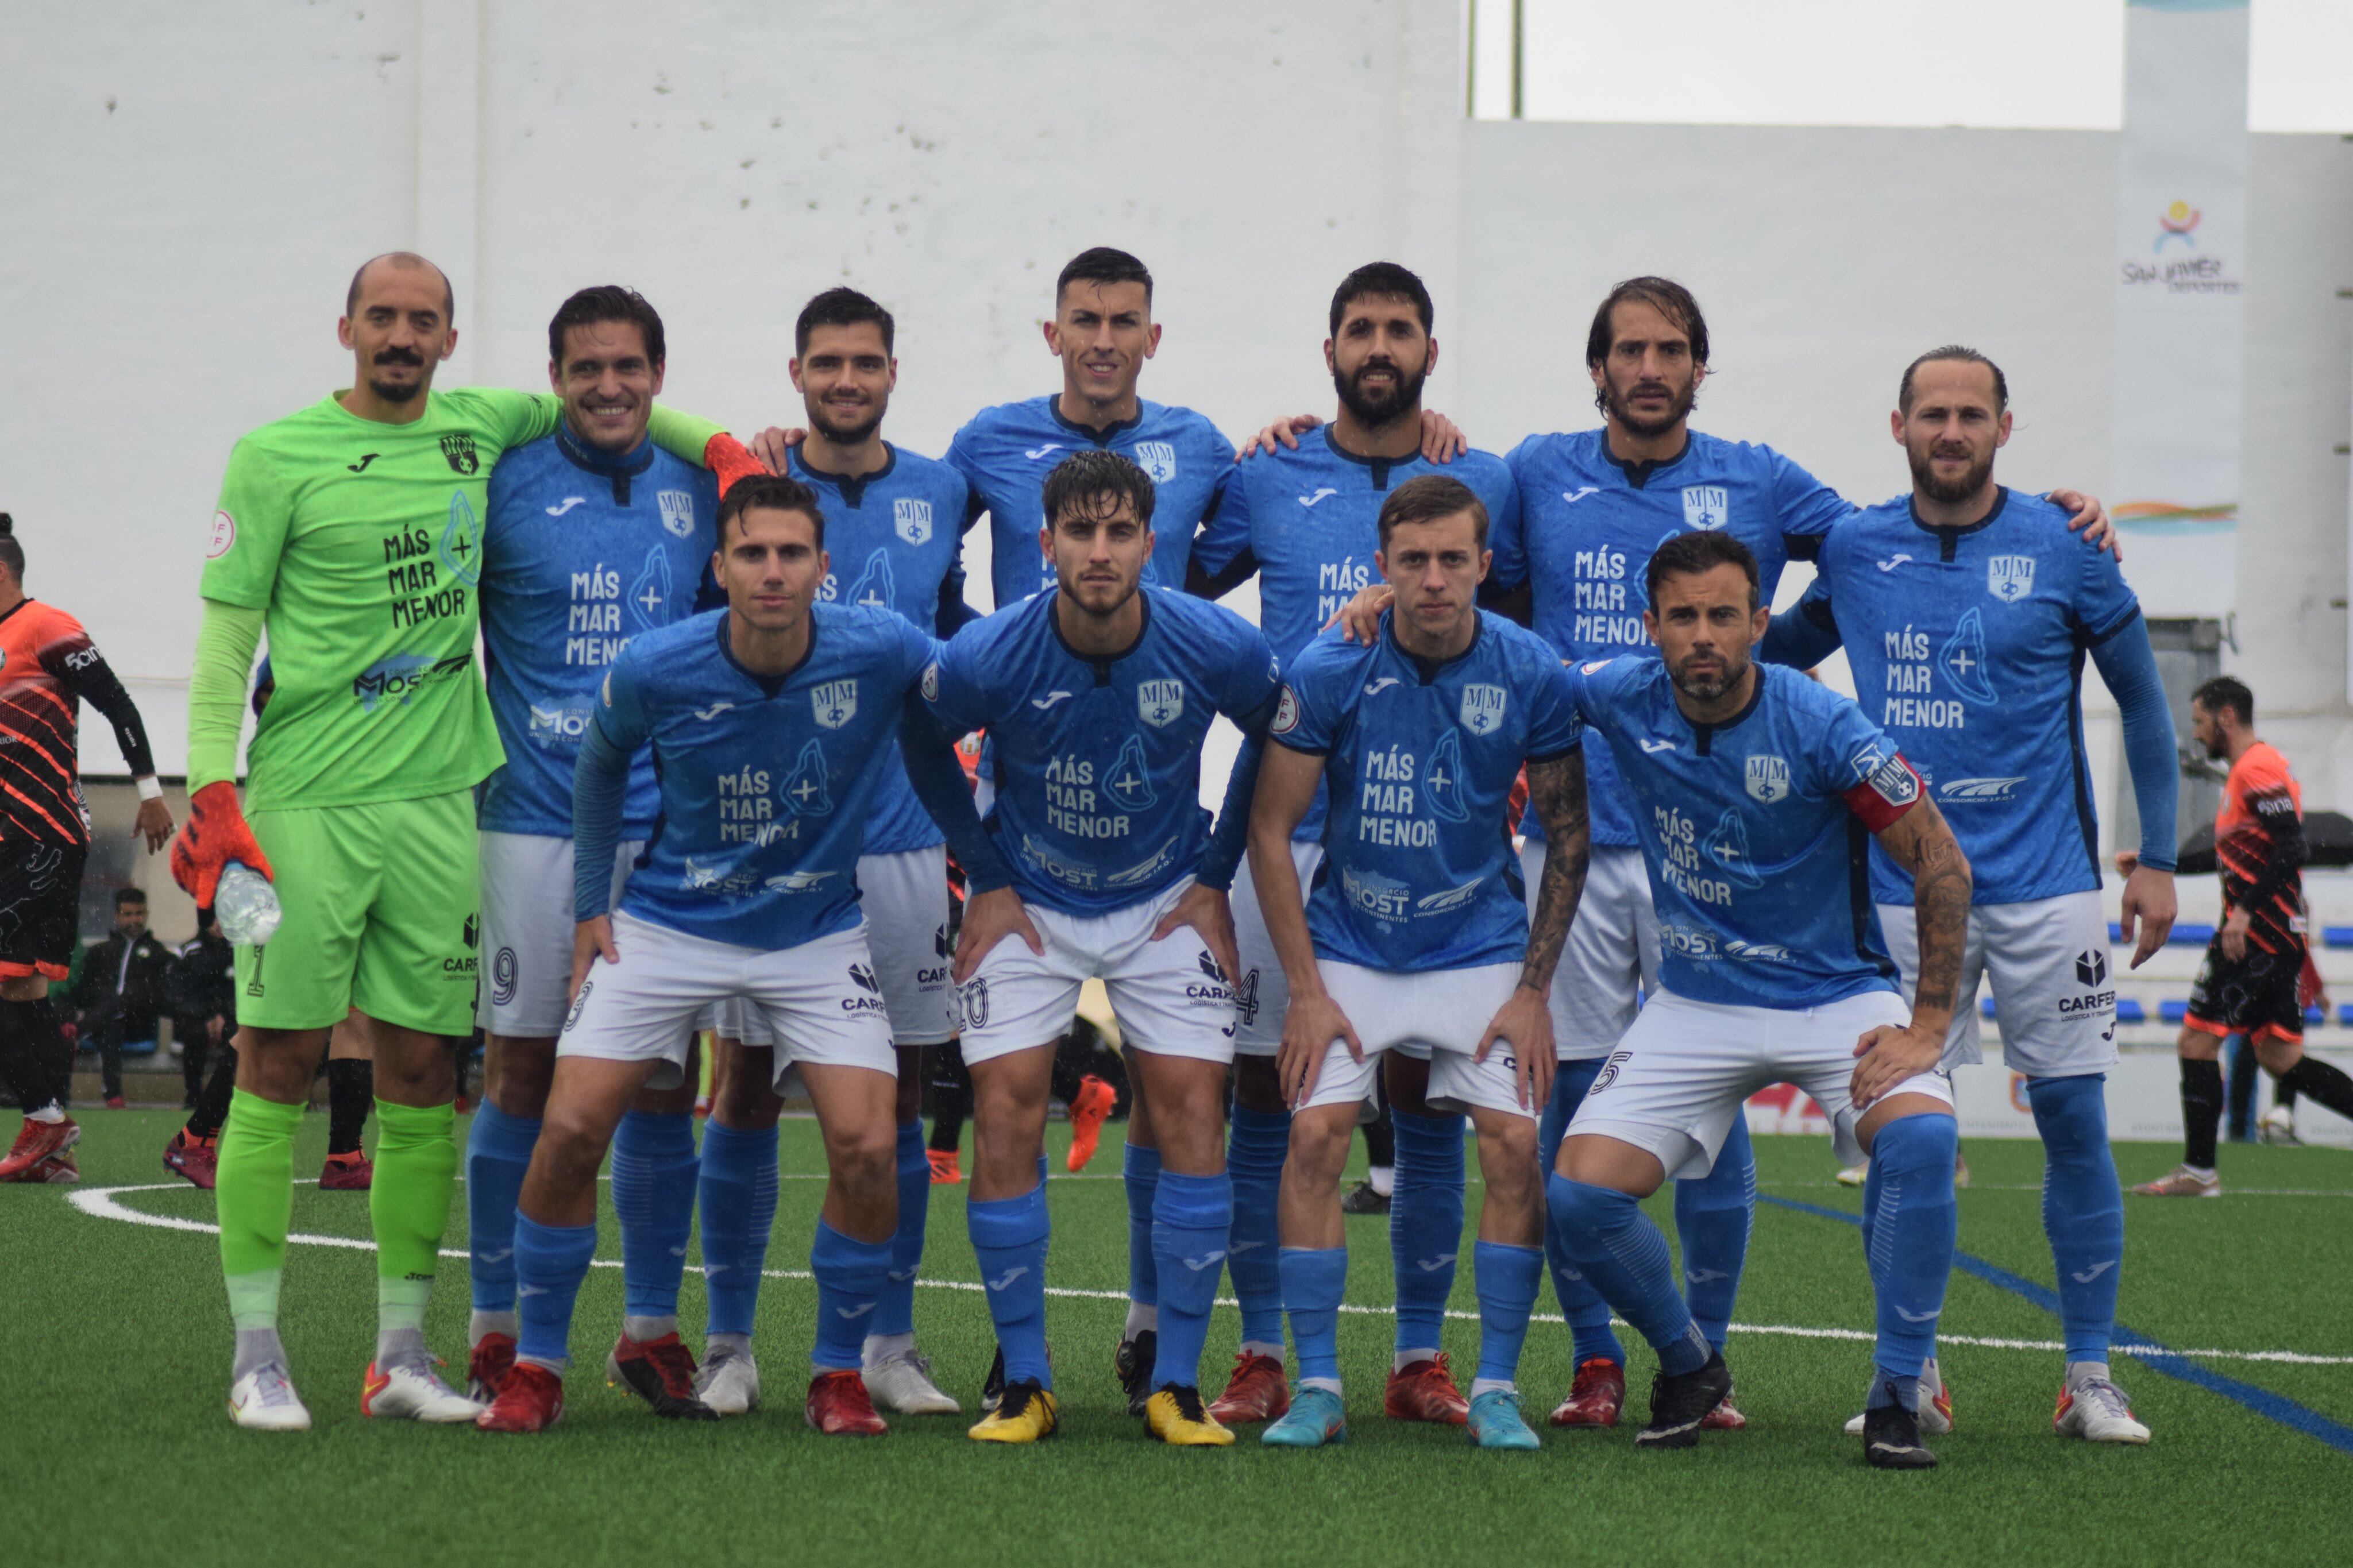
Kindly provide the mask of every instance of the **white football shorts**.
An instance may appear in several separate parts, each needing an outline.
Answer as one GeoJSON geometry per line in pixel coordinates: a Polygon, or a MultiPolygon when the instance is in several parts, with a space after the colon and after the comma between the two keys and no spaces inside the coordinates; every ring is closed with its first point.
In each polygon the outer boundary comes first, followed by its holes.
{"type": "MultiPolygon", "coordinates": [[[[904,1047],[934,1045],[955,1037],[956,1021],[947,926],[949,910],[944,845],[893,854],[860,857],[857,875],[873,969],[880,981],[895,1045],[904,1047]]],[[[769,1048],[775,1042],[757,1009],[733,998],[716,1009],[715,1031],[748,1046],[769,1048]]]]}
{"type": "MultiPolygon", "coordinates": [[[[481,867],[481,922],[480,952],[488,955],[488,967],[479,992],[478,1020],[486,1031],[509,1037],[552,1038],[562,1029],[569,1005],[575,925],[574,912],[575,844],[570,837],[484,831],[479,835],[481,867]]],[[[615,903],[644,844],[626,841],[617,847],[611,885],[615,903]]]]}
{"type": "Polygon", "coordinates": [[[1473,1058],[1490,1020],[1514,992],[1522,967],[1519,962],[1439,971],[1391,972],[1318,959],[1318,967],[1327,991],[1355,1030],[1364,1053],[1361,1063],[1352,1057],[1344,1040],[1328,1046],[1305,1107],[1359,1102],[1371,1096],[1383,1053],[1394,1048],[1430,1060],[1426,1103],[1439,1114],[1463,1113],[1473,1106],[1539,1119],[1545,1106],[1518,1103],[1515,1052],[1508,1041],[1498,1040],[1482,1063],[1473,1058]]]}
{"type": "MultiPolygon", "coordinates": [[[[1981,977],[1989,984],[1997,1011],[2005,1065],[2032,1079],[2105,1073],[2117,1063],[2116,998],[2105,915],[2095,889],[2036,900],[1971,907],[1957,1005],[1942,1063],[1948,1069],[1982,1061],[1982,1041],[1978,995],[1981,977]]],[[[1918,980],[1916,912],[1908,903],[1876,906],[1884,937],[1908,997],[1918,980]]]]}
{"type": "MultiPolygon", "coordinates": [[[[1660,929],[1645,861],[1639,847],[1597,845],[1591,850],[1586,882],[1553,979],[1549,998],[1558,1060],[1579,1060],[1603,1056],[1614,1049],[1637,1015],[1640,993],[1659,990],[1660,929]]],[[[1535,916],[1546,844],[1533,838],[1521,847],[1521,863],[1530,915],[1535,916]]]]}
{"type": "MultiPolygon", "coordinates": [[[[1236,1055],[1271,1058],[1278,1054],[1288,1000],[1288,984],[1267,928],[1246,855],[1233,884],[1231,903],[1241,975],[1237,990],[1236,1055]]],[[[1290,848],[1303,896],[1325,857],[1320,841],[1293,839],[1290,848]]]]}

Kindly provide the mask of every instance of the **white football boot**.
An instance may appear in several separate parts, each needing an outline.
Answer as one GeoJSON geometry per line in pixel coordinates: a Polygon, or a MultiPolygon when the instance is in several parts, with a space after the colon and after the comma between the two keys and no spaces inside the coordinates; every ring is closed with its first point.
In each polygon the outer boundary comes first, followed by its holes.
{"type": "Polygon", "coordinates": [[[710,1350],[694,1380],[695,1394],[705,1405],[723,1417],[745,1415],[760,1403],[760,1380],[755,1362],[750,1351],[739,1352],[723,1348],[710,1350]]]}
{"type": "Polygon", "coordinates": [[[2105,1376],[2093,1376],[2062,1390],[2054,1413],[2054,1430],[2059,1436],[2077,1437],[2093,1442],[2146,1445],[2150,1441],[2151,1430],[2135,1418],[2121,1390],[2105,1376]]]}
{"type": "Polygon", "coordinates": [[[237,1426],[245,1429],[272,1431],[304,1431],[311,1427],[311,1415],[293,1388],[288,1370],[274,1361],[249,1372],[236,1381],[228,1395],[227,1410],[237,1426]]]}
{"type": "Polygon", "coordinates": [[[488,1406],[449,1387],[438,1374],[435,1361],[410,1361],[382,1372],[371,1362],[364,1379],[361,1407],[363,1415],[374,1418],[406,1418],[428,1424],[472,1423],[488,1406]]]}
{"type": "Polygon", "coordinates": [[[959,1403],[936,1386],[930,1377],[931,1360],[910,1348],[875,1356],[871,1352],[863,1363],[862,1375],[874,1403],[905,1415],[959,1415],[959,1403]]]}

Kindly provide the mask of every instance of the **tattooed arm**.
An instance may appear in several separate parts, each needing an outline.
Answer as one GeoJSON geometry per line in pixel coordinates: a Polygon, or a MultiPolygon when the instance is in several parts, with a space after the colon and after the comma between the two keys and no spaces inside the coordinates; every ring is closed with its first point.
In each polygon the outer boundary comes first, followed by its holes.
{"type": "Polygon", "coordinates": [[[1530,798],[1546,835],[1546,850],[1520,985],[1546,996],[1581,895],[1588,867],[1589,830],[1585,768],[1581,748],[1558,758],[1530,763],[1526,769],[1530,798]]]}
{"type": "Polygon", "coordinates": [[[1860,1060],[1852,1081],[1854,1102],[1860,1111],[1909,1077],[1933,1068],[1940,1058],[1955,1010],[1970,1000],[1957,995],[1966,942],[1972,886],[1969,867],[1947,824],[1924,790],[1906,810],[1875,831],[1879,845],[1915,879],[1918,976],[1910,1026],[1902,1029],[1886,1026],[1865,1034],[1856,1050],[1860,1060]]]}

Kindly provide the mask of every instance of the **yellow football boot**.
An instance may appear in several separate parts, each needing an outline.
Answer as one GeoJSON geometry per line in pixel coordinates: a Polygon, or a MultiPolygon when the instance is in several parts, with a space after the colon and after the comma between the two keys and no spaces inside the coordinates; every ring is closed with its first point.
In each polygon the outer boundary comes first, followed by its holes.
{"type": "Polygon", "coordinates": [[[1034,1443],[1053,1436],[1058,1427],[1058,1404],[1054,1395],[1031,1379],[1008,1384],[997,1407],[968,1430],[968,1436],[977,1441],[1010,1444],[1034,1443]]]}
{"type": "Polygon", "coordinates": [[[1166,1386],[1150,1394],[1145,1411],[1150,1433],[1156,1438],[1173,1446],[1230,1446],[1235,1440],[1234,1434],[1208,1414],[1197,1387],[1166,1386]]]}

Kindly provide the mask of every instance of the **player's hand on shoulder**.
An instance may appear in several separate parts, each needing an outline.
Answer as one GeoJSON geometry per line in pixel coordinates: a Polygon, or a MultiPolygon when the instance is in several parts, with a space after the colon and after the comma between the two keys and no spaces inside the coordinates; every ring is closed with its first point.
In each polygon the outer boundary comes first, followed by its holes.
{"type": "Polygon", "coordinates": [[[1926,1029],[1915,1025],[1877,1026],[1862,1036],[1853,1054],[1860,1059],[1851,1079],[1851,1096],[1858,1114],[1907,1079],[1935,1068],[1941,1058],[1947,1031],[1926,1029]]]}
{"type": "Polygon", "coordinates": [[[1196,883],[1190,886],[1156,925],[1150,939],[1157,942],[1185,926],[1197,931],[1230,986],[1236,984],[1240,968],[1229,893],[1196,883]]]}
{"type": "Polygon", "coordinates": [[[1303,414],[1275,419],[1243,444],[1236,457],[1237,463],[1261,451],[1271,455],[1280,447],[1295,450],[1298,446],[1298,437],[1321,426],[1324,421],[1314,414],[1303,414]]]}
{"type": "Polygon", "coordinates": [[[1286,1010],[1277,1064],[1285,1104],[1297,1110],[1312,1093],[1324,1058],[1335,1039],[1345,1043],[1353,1059],[1363,1061],[1362,1045],[1347,1017],[1332,997],[1319,987],[1312,996],[1294,989],[1286,1010]]]}
{"type": "Polygon", "coordinates": [[[2081,531],[2084,542],[2106,551],[2121,564],[2121,547],[2112,521],[2099,499],[2086,492],[2063,488],[2048,491],[2048,499],[2071,513],[2068,525],[2071,531],[2081,531]]]}
{"type": "Polygon", "coordinates": [[[1044,945],[1018,893],[1010,886],[968,895],[959,932],[952,977],[957,985],[964,984],[989,952],[1008,936],[1018,934],[1036,955],[1042,956],[1044,945]]]}
{"type": "Polygon", "coordinates": [[[771,474],[781,475],[786,472],[790,450],[806,440],[807,434],[806,428],[769,426],[754,436],[749,445],[752,451],[771,474]]]}
{"type": "Polygon", "coordinates": [[[568,994],[576,998],[591,967],[600,958],[607,963],[617,963],[619,956],[610,915],[604,915],[576,923],[571,981],[568,994]]]}
{"type": "Polygon", "coordinates": [[[1526,984],[1520,984],[1498,1010],[1484,1031],[1473,1058],[1482,1064],[1499,1039],[1511,1053],[1519,1104],[1539,1112],[1548,1103],[1556,1065],[1556,1047],[1548,1000],[1544,994],[1526,984]]]}
{"type": "Polygon", "coordinates": [[[1344,640],[1370,646],[1377,635],[1379,616],[1394,600],[1394,590],[1388,583],[1377,583],[1360,589],[1338,609],[1322,629],[1342,626],[1344,640]]]}
{"type": "Polygon", "coordinates": [[[1420,453],[1426,460],[1442,465],[1448,464],[1469,449],[1467,437],[1445,416],[1433,410],[1424,409],[1420,416],[1421,437],[1420,453]]]}

